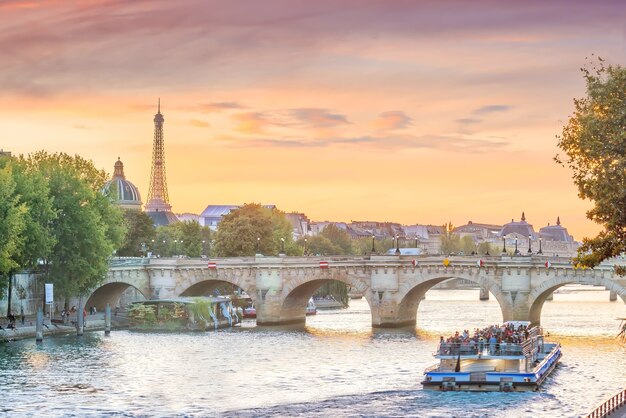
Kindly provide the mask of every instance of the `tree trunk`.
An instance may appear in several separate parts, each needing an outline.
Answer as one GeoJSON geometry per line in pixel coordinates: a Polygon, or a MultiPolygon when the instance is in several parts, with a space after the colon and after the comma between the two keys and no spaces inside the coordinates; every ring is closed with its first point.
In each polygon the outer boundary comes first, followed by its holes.
{"type": "Polygon", "coordinates": [[[8,275],[8,281],[9,279],[8,287],[8,291],[7,310],[7,316],[11,315],[11,310],[13,286],[13,271],[11,270],[8,275]]]}

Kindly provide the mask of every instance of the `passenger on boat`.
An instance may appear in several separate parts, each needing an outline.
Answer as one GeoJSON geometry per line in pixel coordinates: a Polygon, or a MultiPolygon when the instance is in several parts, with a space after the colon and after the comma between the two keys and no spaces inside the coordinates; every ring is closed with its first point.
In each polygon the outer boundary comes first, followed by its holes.
{"type": "Polygon", "coordinates": [[[469,331],[464,329],[462,333],[457,332],[452,336],[448,338],[440,337],[440,354],[447,355],[451,355],[461,353],[470,353],[482,355],[487,347],[490,355],[507,354],[518,354],[521,350],[521,344],[528,339],[530,335],[528,329],[524,324],[516,328],[513,324],[503,324],[502,326],[494,325],[485,328],[481,330],[477,328],[471,337],[469,331]]]}

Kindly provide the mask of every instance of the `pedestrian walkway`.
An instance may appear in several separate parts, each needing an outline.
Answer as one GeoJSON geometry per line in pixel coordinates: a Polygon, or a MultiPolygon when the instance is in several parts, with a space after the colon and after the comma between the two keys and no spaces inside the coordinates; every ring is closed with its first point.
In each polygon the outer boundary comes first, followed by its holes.
{"type": "MultiPolygon", "coordinates": [[[[25,318],[23,325],[21,320],[17,320],[15,324],[15,328],[8,328],[8,321],[4,320],[0,322],[0,342],[13,341],[31,338],[35,339],[36,331],[36,316],[29,316],[25,318]]],[[[51,323],[49,316],[44,318],[44,328],[43,326],[44,337],[50,335],[59,335],[77,333],[76,324],[77,319],[76,314],[69,316],[67,323],[61,323],[60,318],[54,318],[51,323]]],[[[104,312],[99,312],[95,314],[86,316],[84,326],[84,331],[90,331],[104,329],[105,325],[104,316],[104,312]]],[[[115,328],[125,322],[123,317],[112,317],[112,326],[115,328]]]]}

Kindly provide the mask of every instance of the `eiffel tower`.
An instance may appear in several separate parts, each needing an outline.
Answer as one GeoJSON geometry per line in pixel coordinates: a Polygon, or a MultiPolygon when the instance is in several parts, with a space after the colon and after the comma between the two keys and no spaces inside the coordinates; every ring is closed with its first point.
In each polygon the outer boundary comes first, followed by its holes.
{"type": "Polygon", "coordinates": [[[154,118],[155,125],[152,158],[151,174],[147,202],[144,208],[146,213],[152,218],[156,226],[165,225],[178,221],[176,217],[171,211],[172,207],[169,203],[166,178],[164,151],[164,143],[163,128],[164,118],[160,111],[160,98],[158,104],[158,111],[154,118]]]}

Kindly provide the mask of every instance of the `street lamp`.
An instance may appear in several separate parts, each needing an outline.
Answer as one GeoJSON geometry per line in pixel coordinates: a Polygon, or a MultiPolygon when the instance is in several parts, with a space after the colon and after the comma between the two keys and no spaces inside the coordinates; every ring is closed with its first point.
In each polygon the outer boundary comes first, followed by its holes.
{"type": "Polygon", "coordinates": [[[202,254],[204,257],[206,253],[205,250],[205,246],[206,240],[202,240],[202,254]]]}
{"type": "Polygon", "coordinates": [[[518,237],[515,237],[515,250],[514,254],[517,255],[521,254],[520,253],[518,249],[518,237]]]}
{"type": "Polygon", "coordinates": [[[155,242],[155,240],[153,239],[151,240],[152,244],[151,249],[150,247],[151,252],[156,253],[155,242]]]}
{"type": "Polygon", "coordinates": [[[306,237],[304,239],[304,250],[303,255],[306,255],[307,253],[307,245],[308,241],[306,237]]]}
{"type": "Polygon", "coordinates": [[[418,248],[418,237],[416,234],[415,239],[415,248],[418,248]]]}
{"type": "Polygon", "coordinates": [[[256,244],[256,254],[259,254],[260,241],[260,237],[257,237],[256,244]]]}
{"type": "Polygon", "coordinates": [[[539,249],[538,254],[543,254],[542,251],[542,238],[540,235],[539,240],[539,249]]]}
{"type": "Polygon", "coordinates": [[[284,254],[285,250],[284,252],[284,245],[285,239],[282,237],[280,238],[281,242],[281,254],[284,254]]]}
{"type": "Polygon", "coordinates": [[[396,255],[400,255],[401,251],[400,253],[399,244],[399,236],[397,235],[395,236],[396,242],[396,249],[395,253],[396,255]]]}
{"type": "Polygon", "coordinates": [[[529,237],[528,242],[529,240],[528,245],[529,243],[528,250],[528,254],[532,254],[531,245],[531,240],[532,236],[533,235],[529,234],[528,239],[529,237]]]}
{"type": "Polygon", "coordinates": [[[507,250],[506,252],[506,237],[507,236],[503,235],[503,248],[502,253],[505,254],[506,254],[507,250]]]}
{"type": "Polygon", "coordinates": [[[375,235],[372,235],[372,247],[371,252],[374,253],[375,253],[375,235]]]}
{"type": "Polygon", "coordinates": [[[174,255],[177,255],[178,251],[178,246],[177,248],[178,242],[178,240],[176,239],[174,239],[175,247],[174,255]]]}
{"type": "MultiPolygon", "coordinates": [[[[183,240],[180,240],[181,248],[181,253],[182,253],[186,252],[184,251],[183,240]]],[[[180,254],[183,255],[185,254],[180,254]]]]}

